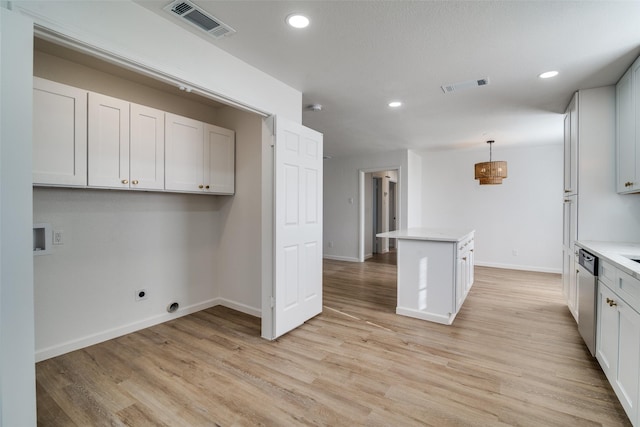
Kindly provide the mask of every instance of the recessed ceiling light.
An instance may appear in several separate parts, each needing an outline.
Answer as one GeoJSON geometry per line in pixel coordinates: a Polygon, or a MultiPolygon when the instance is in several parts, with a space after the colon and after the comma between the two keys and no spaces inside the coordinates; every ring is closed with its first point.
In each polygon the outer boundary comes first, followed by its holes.
{"type": "Polygon", "coordinates": [[[557,76],[559,74],[558,71],[549,71],[547,72],[542,73],[537,77],[544,79],[552,78],[553,77],[557,76]]]}
{"type": "Polygon", "coordinates": [[[287,16],[286,21],[289,25],[295,28],[302,29],[300,28],[305,28],[309,25],[310,21],[309,20],[306,16],[299,14],[292,14],[287,16]]]}
{"type": "Polygon", "coordinates": [[[402,104],[402,102],[398,101],[391,101],[393,102],[389,102],[388,105],[389,107],[394,108],[400,107],[402,104]]]}

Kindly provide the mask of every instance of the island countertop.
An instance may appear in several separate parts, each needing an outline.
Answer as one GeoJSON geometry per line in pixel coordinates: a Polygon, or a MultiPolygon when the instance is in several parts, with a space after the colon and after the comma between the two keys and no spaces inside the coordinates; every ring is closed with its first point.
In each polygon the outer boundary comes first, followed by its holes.
{"type": "Polygon", "coordinates": [[[475,230],[465,229],[428,228],[411,228],[405,229],[397,230],[376,234],[376,237],[385,238],[390,238],[416,240],[441,241],[458,242],[467,238],[475,232],[475,230]]]}

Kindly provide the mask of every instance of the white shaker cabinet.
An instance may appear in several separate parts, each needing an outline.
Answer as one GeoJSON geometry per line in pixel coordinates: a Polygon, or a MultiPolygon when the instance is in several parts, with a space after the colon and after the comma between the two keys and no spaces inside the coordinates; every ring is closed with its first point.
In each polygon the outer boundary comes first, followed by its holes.
{"type": "Polygon", "coordinates": [[[129,103],[119,99],[95,93],[89,93],[88,120],[88,185],[95,187],[118,188],[129,188],[129,103]]]}
{"type": "Polygon", "coordinates": [[[131,189],[152,190],[164,190],[165,166],[165,113],[160,110],[131,103],[130,108],[130,137],[129,160],[129,184],[131,189]]]}
{"type": "Polygon", "coordinates": [[[219,194],[234,194],[235,159],[235,132],[230,130],[207,124],[192,119],[172,114],[166,113],[166,175],[165,186],[166,190],[219,194]]]}
{"type": "Polygon", "coordinates": [[[617,193],[632,193],[640,191],[640,57],[627,71],[616,85],[616,135],[617,159],[617,193]]]}
{"type": "Polygon", "coordinates": [[[93,187],[148,190],[164,190],[164,112],[156,109],[127,102],[116,98],[90,92],[89,99],[88,121],[89,125],[88,184],[93,187]]]}
{"type": "MultiPolygon", "coordinates": [[[[638,425],[638,406],[640,400],[640,315],[629,302],[624,299],[614,290],[617,282],[626,279],[619,276],[622,272],[617,270],[612,282],[599,280],[598,284],[596,357],[633,425],[638,425]],[[613,289],[608,285],[614,285],[613,289]]],[[[633,285],[640,289],[640,281],[636,280],[633,285]]]]}
{"type": "Polygon", "coordinates": [[[204,178],[203,174],[204,168],[204,123],[174,114],[166,113],[165,148],[166,162],[165,177],[165,189],[179,191],[202,192],[204,188],[204,178]]]}
{"type": "Polygon", "coordinates": [[[36,77],[33,78],[33,181],[34,185],[86,186],[87,182],[87,91],[36,77]]]}
{"type": "Polygon", "coordinates": [[[578,99],[579,93],[575,93],[565,112],[564,127],[564,195],[573,195],[578,194],[578,105],[578,99]]]}
{"type": "Polygon", "coordinates": [[[220,194],[233,194],[235,190],[235,132],[231,130],[208,124],[205,124],[205,149],[204,180],[205,192],[210,192],[220,194]]]}

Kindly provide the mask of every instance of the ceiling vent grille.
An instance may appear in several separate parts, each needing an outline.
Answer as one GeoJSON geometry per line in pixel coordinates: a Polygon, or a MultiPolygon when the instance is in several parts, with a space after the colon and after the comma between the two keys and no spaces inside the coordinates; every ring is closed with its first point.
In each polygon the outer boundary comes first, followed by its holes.
{"type": "Polygon", "coordinates": [[[449,84],[441,86],[441,88],[445,94],[447,93],[451,93],[459,91],[476,87],[484,86],[489,84],[489,77],[484,78],[449,84]]]}
{"type": "Polygon", "coordinates": [[[217,39],[234,34],[235,30],[193,3],[185,0],[177,0],[164,7],[164,10],[196,27],[217,39]]]}

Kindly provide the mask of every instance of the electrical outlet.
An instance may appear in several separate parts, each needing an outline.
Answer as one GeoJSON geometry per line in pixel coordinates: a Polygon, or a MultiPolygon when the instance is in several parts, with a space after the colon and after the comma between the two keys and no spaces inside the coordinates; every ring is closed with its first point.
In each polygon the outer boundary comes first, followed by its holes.
{"type": "Polygon", "coordinates": [[[64,231],[62,230],[54,230],[53,233],[53,245],[63,245],[64,243],[63,237],[64,231]]]}
{"type": "Polygon", "coordinates": [[[140,289],[135,292],[135,299],[136,301],[140,301],[144,300],[148,298],[148,292],[144,289],[140,289]]]}
{"type": "Polygon", "coordinates": [[[513,249],[512,251],[512,255],[514,256],[518,256],[518,251],[517,249],[513,249]]]}

